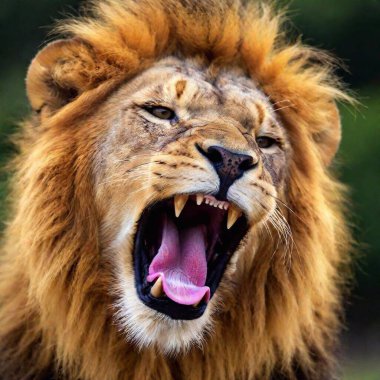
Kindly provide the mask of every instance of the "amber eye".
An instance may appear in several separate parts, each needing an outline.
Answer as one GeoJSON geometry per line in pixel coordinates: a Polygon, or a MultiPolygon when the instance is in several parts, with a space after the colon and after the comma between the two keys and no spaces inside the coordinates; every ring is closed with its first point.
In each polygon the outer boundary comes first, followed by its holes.
{"type": "Polygon", "coordinates": [[[176,113],[172,110],[166,107],[160,106],[154,106],[148,105],[150,106],[145,106],[144,109],[151,114],[156,117],[163,120],[168,120],[172,121],[177,119],[177,117],[176,113]]]}
{"type": "Polygon", "coordinates": [[[277,144],[277,142],[275,139],[268,137],[259,137],[256,139],[257,145],[258,143],[259,148],[264,149],[270,148],[271,147],[277,144]]]}

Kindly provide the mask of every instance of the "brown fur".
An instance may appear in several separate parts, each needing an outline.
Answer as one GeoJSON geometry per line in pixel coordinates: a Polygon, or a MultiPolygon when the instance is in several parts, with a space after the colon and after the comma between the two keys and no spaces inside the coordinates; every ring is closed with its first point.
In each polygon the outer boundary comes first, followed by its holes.
{"type": "MultiPolygon", "coordinates": [[[[273,12],[272,7],[255,3],[244,5],[234,0],[183,1],[167,0],[101,0],[93,3],[89,17],[62,23],[58,30],[70,39],[51,44],[34,59],[28,74],[27,87],[32,106],[37,112],[23,127],[19,156],[16,160],[12,197],[14,206],[2,249],[0,288],[0,377],[5,380],[54,379],[112,380],[131,379],[268,379],[274,377],[289,379],[331,379],[345,271],[341,269],[347,261],[350,239],[342,212],[343,188],[330,174],[328,165],[336,152],[340,137],[339,115],[334,101],[350,99],[340,88],[332,73],[332,64],[322,53],[298,43],[287,44],[281,28],[283,17],[273,12]],[[198,58],[207,63],[209,70],[238,67],[256,82],[277,108],[277,114],[286,128],[292,149],[284,199],[292,211],[283,210],[293,233],[294,245],[290,265],[284,265],[285,247],[281,240],[264,238],[257,243],[256,235],[249,236],[256,253],[243,255],[237,264],[235,289],[222,284],[224,309],[217,315],[213,332],[202,349],[193,346],[188,353],[168,358],[153,347],[138,351],[119,330],[114,318],[115,295],[109,292],[115,283],[109,260],[105,259],[100,222],[103,211],[94,201],[98,192],[91,167],[105,132],[108,99],[120,86],[162,58],[171,55],[198,58]]],[[[176,88],[179,99],[188,86],[184,82],[176,88]]]]}

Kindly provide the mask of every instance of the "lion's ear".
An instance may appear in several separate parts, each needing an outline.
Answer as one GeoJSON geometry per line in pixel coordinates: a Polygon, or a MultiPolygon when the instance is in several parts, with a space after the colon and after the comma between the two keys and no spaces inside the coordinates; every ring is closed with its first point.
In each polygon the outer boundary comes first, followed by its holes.
{"type": "Polygon", "coordinates": [[[58,40],[49,44],[40,51],[32,61],[28,70],[26,82],[27,92],[29,100],[33,109],[39,112],[45,105],[51,112],[60,108],[74,99],[84,91],[91,86],[91,77],[90,73],[93,73],[96,67],[90,47],[79,40],[75,39],[70,39],[66,40],[58,40]]]}
{"type": "Polygon", "coordinates": [[[319,150],[323,161],[326,166],[330,165],[330,164],[335,156],[339,147],[341,139],[341,125],[340,114],[337,106],[334,101],[328,104],[326,111],[326,122],[322,129],[317,133],[313,134],[313,138],[317,144],[319,150]]]}

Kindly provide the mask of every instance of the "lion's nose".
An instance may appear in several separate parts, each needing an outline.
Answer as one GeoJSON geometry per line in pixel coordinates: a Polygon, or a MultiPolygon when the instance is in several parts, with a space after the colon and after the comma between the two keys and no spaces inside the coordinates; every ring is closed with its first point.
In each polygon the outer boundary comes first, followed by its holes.
{"type": "Polygon", "coordinates": [[[258,164],[258,160],[249,155],[233,152],[219,146],[210,146],[206,151],[201,148],[198,148],[204,156],[210,161],[218,175],[220,180],[220,188],[217,196],[220,200],[226,198],[227,192],[232,183],[243,176],[244,172],[253,168],[258,164]]]}

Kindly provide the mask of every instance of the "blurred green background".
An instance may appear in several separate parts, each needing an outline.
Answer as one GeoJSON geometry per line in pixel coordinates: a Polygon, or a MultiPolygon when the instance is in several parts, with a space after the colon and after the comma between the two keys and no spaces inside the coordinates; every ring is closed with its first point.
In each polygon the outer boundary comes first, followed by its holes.
{"type": "MultiPolygon", "coordinates": [[[[280,0],[281,4],[287,4],[291,21],[290,29],[294,35],[301,33],[305,43],[328,50],[342,59],[349,71],[340,70],[338,73],[355,93],[362,105],[356,110],[342,106],[343,132],[343,143],[337,159],[336,169],[342,180],[351,187],[351,218],[358,244],[358,258],[355,264],[355,281],[351,296],[347,302],[347,328],[343,337],[343,367],[345,380],[380,380],[380,211],[380,4],[380,0],[280,0]]],[[[8,137],[17,129],[15,124],[29,113],[24,87],[25,74],[30,60],[48,39],[47,34],[55,20],[69,14],[78,14],[79,0],[2,0],[0,4],[0,36],[1,40],[0,63],[0,165],[4,164],[14,151],[8,137]]],[[[0,221],[4,221],[7,171],[0,170],[0,221]]]]}

